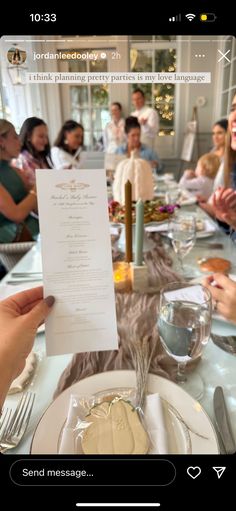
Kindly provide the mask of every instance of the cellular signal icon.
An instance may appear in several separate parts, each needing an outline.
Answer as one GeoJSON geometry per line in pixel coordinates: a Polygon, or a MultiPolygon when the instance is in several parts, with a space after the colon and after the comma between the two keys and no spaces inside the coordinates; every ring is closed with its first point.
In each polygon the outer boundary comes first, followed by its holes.
{"type": "Polygon", "coordinates": [[[185,17],[190,21],[191,21],[197,16],[195,14],[189,13],[190,14],[186,14],[185,17]]]}
{"type": "Polygon", "coordinates": [[[181,20],[181,14],[179,14],[175,16],[169,18],[169,22],[180,22],[181,20]]]}

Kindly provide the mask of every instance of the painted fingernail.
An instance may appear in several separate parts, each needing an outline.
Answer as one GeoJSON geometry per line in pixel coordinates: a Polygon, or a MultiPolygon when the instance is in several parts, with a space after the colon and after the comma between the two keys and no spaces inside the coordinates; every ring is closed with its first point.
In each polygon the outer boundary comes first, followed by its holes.
{"type": "Polygon", "coordinates": [[[45,301],[50,308],[54,303],[55,301],[55,297],[51,295],[47,297],[46,296],[45,301]]]}

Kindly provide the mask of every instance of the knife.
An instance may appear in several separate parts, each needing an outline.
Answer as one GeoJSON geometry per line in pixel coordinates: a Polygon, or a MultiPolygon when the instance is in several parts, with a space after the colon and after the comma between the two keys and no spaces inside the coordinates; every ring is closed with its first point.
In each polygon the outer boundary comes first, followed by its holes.
{"type": "Polygon", "coordinates": [[[226,454],[232,454],[236,452],[236,446],[232,431],[224,395],[222,387],[218,386],[215,389],[213,400],[215,417],[216,421],[217,428],[220,434],[221,439],[226,452],[226,454]]]}

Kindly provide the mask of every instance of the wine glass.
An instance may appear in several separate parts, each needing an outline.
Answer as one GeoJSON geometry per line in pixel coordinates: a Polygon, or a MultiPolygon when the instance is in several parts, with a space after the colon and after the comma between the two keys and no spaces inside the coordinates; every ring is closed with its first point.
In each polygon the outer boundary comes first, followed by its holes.
{"type": "Polygon", "coordinates": [[[200,284],[191,284],[184,282],[174,282],[165,286],[160,293],[160,303],[158,325],[160,340],[165,350],[178,364],[177,376],[177,380],[180,384],[184,384],[184,388],[196,399],[200,399],[203,394],[203,382],[200,376],[196,372],[191,375],[191,379],[187,381],[186,371],[186,365],[189,361],[194,360],[200,357],[204,347],[207,343],[209,339],[211,328],[212,306],[211,294],[208,289],[200,284]]]}
{"type": "Polygon", "coordinates": [[[166,201],[166,203],[171,205],[172,204],[176,204],[180,198],[181,194],[181,190],[175,186],[174,188],[169,186],[168,187],[168,188],[165,195],[166,201]]]}
{"type": "Polygon", "coordinates": [[[169,223],[169,237],[171,240],[174,251],[177,255],[180,266],[181,272],[186,278],[190,272],[191,277],[193,273],[193,268],[189,268],[183,264],[183,259],[190,251],[193,247],[195,243],[196,239],[196,218],[191,215],[177,215],[173,217],[169,223]]]}

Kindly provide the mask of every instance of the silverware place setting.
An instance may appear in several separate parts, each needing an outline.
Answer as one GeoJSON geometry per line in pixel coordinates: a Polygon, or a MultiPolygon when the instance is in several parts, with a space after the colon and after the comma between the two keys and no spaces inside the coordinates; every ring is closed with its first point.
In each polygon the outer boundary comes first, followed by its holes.
{"type": "Polygon", "coordinates": [[[0,452],[3,453],[8,450],[17,447],[26,432],[32,412],[34,404],[35,398],[35,393],[29,392],[25,392],[22,396],[14,412],[14,414],[10,409],[3,410],[3,412],[0,424],[0,452]]]}
{"type": "Polygon", "coordinates": [[[218,431],[221,449],[221,454],[234,454],[236,451],[236,445],[231,426],[229,415],[227,408],[226,401],[224,395],[223,389],[221,386],[217,386],[214,391],[213,402],[216,426],[218,431]]]}

